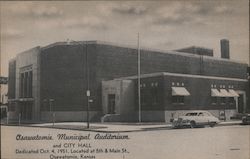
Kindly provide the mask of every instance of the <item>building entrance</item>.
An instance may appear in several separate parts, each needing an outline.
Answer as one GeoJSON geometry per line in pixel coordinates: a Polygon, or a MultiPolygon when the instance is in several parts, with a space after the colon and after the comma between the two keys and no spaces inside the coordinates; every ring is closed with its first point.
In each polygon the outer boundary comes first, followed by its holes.
{"type": "Polygon", "coordinates": [[[238,113],[243,113],[244,111],[244,101],[243,94],[239,94],[238,101],[238,113]]]}
{"type": "Polygon", "coordinates": [[[109,94],[108,97],[108,114],[115,114],[115,94],[109,94]]]}
{"type": "Polygon", "coordinates": [[[21,119],[24,120],[32,120],[32,102],[23,102],[25,103],[21,103],[20,106],[21,119]]]}
{"type": "Polygon", "coordinates": [[[0,115],[1,119],[8,117],[7,116],[8,110],[7,106],[2,105],[1,107],[0,105],[1,110],[1,114],[0,115]]]}

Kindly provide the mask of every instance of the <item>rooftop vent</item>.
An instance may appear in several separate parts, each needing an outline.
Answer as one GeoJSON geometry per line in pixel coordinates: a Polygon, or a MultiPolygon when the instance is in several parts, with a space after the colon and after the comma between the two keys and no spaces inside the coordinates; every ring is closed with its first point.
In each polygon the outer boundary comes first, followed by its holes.
{"type": "Polygon", "coordinates": [[[221,58],[230,59],[229,48],[229,40],[225,39],[221,39],[223,40],[220,40],[221,50],[221,58]]]}

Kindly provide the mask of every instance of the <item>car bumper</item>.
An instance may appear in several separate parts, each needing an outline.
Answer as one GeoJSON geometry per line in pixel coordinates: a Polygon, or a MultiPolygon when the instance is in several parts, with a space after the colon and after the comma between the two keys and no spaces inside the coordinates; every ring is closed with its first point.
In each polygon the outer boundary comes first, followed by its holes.
{"type": "Polygon", "coordinates": [[[174,127],[184,127],[192,125],[190,123],[190,122],[173,122],[172,125],[174,127]]]}
{"type": "Polygon", "coordinates": [[[247,120],[244,121],[243,119],[242,124],[249,125],[250,124],[250,120],[245,121],[247,120]]]}

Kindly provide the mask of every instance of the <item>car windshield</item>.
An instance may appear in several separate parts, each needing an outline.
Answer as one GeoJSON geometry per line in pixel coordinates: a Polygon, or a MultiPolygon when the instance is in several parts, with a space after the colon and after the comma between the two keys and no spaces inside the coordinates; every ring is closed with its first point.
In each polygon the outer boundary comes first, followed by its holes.
{"type": "Polygon", "coordinates": [[[184,116],[197,116],[197,113],[191,112],[193,113],[188,113],[184,116]]]}
{"type": "Polygon", "coordinates": [[[205,115],[208,116],[212,116],[212,114],[208,112],[204,112],[205,115]]]}
{"type": "Polygon", "coordinates": [[[185,116],[213,116],[208,112],[189,112],[188,114],[187,112],[185,116]]]}
{"type": "Polygon", "coordinates": [[[204,116],[204,113],[199,113],[198,116],[204,116]]]}

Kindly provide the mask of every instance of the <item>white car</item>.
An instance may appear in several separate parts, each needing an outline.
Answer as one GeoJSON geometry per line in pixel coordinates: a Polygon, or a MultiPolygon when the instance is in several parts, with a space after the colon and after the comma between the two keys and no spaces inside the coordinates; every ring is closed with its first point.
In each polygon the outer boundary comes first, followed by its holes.
{"type": "Polygon", "coordinates": [[[185,127],[191,127],[191,128],[208,125],[212,127],[219,123],[219,119],[212,115],[210,112],[206,111],[201,111],[195,110],[197,111],[189,111],[184,114],[184,115],[177,117],[179,118],[175,118],[172,120],[172,124],[174,128],[185,127]]]}

